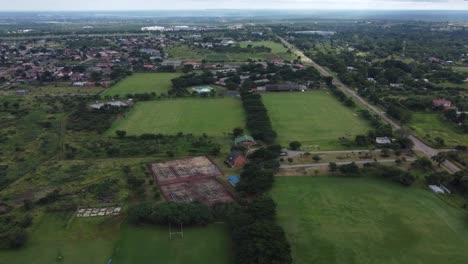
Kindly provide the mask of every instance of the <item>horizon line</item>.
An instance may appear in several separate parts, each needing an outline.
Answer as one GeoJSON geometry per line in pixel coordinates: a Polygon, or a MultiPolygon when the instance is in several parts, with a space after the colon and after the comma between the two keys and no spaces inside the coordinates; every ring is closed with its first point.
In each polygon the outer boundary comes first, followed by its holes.
{"type": "Polygon", "coordinates": [[[108,9],[85,10],[77,9],[49,10],[0,10],[0,13],[21,12],[86,12],[148,12],[181,11],[179,12],[188,11],[284,11],[282,12],[291,11],[298,11],[302,12],[315,11],[438,11],[442,12],[447,11],[458,11],[463,12],[468,11],[468,7],[465,9],[442,9],[438,8],[418,9],[414,9],[410,8],[406,9],[368,9],[364,8],[358,9],[338,9],[334,8],[306,9],[293,8],[289,9],[277,8],[257,9],[239,8],[229,8],[221,9],[217,8],[189,9],[152,9],[148,10],[142,9],[114,9],[116,10],[108,9]]]}

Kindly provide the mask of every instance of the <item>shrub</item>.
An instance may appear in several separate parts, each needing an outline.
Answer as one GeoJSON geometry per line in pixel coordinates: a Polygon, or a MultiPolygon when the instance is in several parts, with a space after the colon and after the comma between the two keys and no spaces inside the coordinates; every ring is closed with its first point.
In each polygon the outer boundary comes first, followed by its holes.
{"type": "Polygon", "coordinates": [[[299,150],[301,146],[301,143],[297,141],[292,141],[289,145],[291,150],[299,150]]]}

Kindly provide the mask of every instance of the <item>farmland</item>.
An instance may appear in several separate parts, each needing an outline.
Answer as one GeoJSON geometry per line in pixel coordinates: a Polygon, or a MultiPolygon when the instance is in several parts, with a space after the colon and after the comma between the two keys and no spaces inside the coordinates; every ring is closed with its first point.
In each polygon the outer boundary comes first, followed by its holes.
{"type": "Polygon", "coordinates": [[[273,196],[278,205],[278,220],[285,229],[292,246],[293,257],[296,264],[315,263],[465,263],[468,253],[465,249],[468,245],[468,227],[462,211],[448,205],[427,190],[415,188],[407,188],[394,184],[369,178],[317,177],[280,177],[276,179],[273,196]]]}
{"type": "Polygon", "coordinates": [[[282,44],[270,41],[263,41],[261,42],[244,42],[240,43],[240,47],[247,47],[247,45],[258,46],[263,46],[271,48],[271,52],[226,52],[220,53],[210,49],[206,49],[184,45],[177,45],[168,50],[170,60],[193,60],[198,61],[205,60],[208,62],[241,62],[250,60],[272,60],[276,59],[291,60],[295,58],[292,55],[287,53],[287,49],[282,44]]]}
{"type": "Polygon", "coordinates": [[[417,135],[429,143],[433,145],[435,144],[434,139],[437,137],[443,138],[447,147],[454,147],[457,145],[468,145],[468,135],[462,133],[457,132],[455,125],[448,122],[442,119],[442,117],[437,114],[433,113],[415,112],[410,123],[410,127],[417,133],[417,135]]]}
{"type": "Polygon", "coordinates": [[[105,96],[107,95],[111,96],[118,95],[123,96],[127,94],[144,93],[150,93],[155,92],[158,96],[162,93],[166,94],[172,86],[171,80],[181,75],[180,73],[136,73],[132,75],[119,82],[110,88],[106,89],[101,95],[105,96]]]}
{"type": "Polygon", "coordinates": [[[244,126],[244,115],[240,100],[233,98],[211,99],[189,99],[163,100],[162,101],[140,102],[134,107],[126,117],[116,122],[110,132],[118,130],[125,130],[130,135],[138,135],[146,133],[163,134],[192,133],[195,135],[201,135],[205,133],[210,136],[223,137],[234,128],[244,126]]]}
{"type": "Polygon", "coordinates": [[[338,101],[325,91],[314,91],[303,93],[285,93],[267,94],[263,95],[263,100],[268,110],[273,125],[273,129],[278,133],[278,139],[280,144],[286,145],[291,141],[299,141],[303,144],[316,145],[320,145],[321,149],[333,149],[344,148],[339,143],[338,137],[348,137],[353,140],[356,135],[361,134],[365,134],[369,129],[367,122],[360,119],[356,113],[342,105],[338,101]]]}

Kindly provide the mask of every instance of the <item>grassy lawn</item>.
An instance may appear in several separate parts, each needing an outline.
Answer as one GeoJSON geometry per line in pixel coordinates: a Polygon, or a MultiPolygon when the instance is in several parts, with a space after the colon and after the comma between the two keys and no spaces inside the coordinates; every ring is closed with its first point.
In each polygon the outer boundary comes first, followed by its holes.
{"type": "Polygon", "coordinates": [[[264,41],[260,42],[241,42],[240,45],[245,48],[249,44],[256,46],[264,46],[269,47],[273,50],[270,52],[259,52],[255,53],[245,52],[240,53],[228,52],[220,53],[210,49],[199,48],[186,45],[180,45],[172,47],[167,51],[169,54],[169,59],[174,60],[180,60],[184,61],[191,60],[198,61],[205,60],[208,62],[239,62],[246,61],[250,59],[255,60],[270,60],[279,59],[290,60],[295,58],[292,55],[287,53],[287,49],[282,44],[271,41],[264,41]]]}
{"type": "Polygon", "coordinates": [[[206,227],[184,228],[184,238],[176,238],[169,241],[168,227],[125,227],[122,232],[121,239],[114,251],[113,262],[115,264],[152,263],[193,264],[199,264],[214,263],[225,264],[230,263],[230,254],[229,237],[224,225],[211,225],[206,227]]]}
{"type": "Polygon", "coordinates": [[[57,263],[71,264],[72,263],[81,264],[85,263],[92,264],[106,263],[111,255],[114,245],[118,238],[120,224],[118,218],[104,218],[74,219],[71,224],[67,227],[69,216],[58,214],[46,214],[33,227],[29,240],[25,248],[18,250],[0,251],[0,263],[5,264],[17,264],[32,263],[36,264],[57,263]],[[58,261],[59,256],[63,257],[62,262],[58,261]]]}
{"type": "Polygon", "coordinates": [[[264,103],[267,107],[274,129],[278,134],[278,142],[283,145],[288,145],[290,141],[298,140],[304,145],[320,145],[322,150],[333,149],[340,149],[345,148],[339,144],[338,137],[348,137],[353,140],[357,134],[366,134],[370,128],[366,121],[360,118],[357,113],[344,106],[326,91],[312,91],[301,93],[270,93],[262,95],[264,103]]]}
{"type": "Polygon", "coordinates": [[[468,74],[468,67],[458,66],[453,66],[455,67],[451,67],[453,71],[463,73],[468,74]]]}
{"type": "Polygon", "coordinates": [[[468,258],[468,225],[466,213],[449,205],[427,190],[415,187],[406,188],[396,184],[370,178],[320,177],[277,177],[272,195],[278,205],[278,220],[284,228],[291,243],[295,264],[322,263],[426,263],[465,263],[468,258]]]}
{"type": "Polygon", "coordinates": [[[461,88],[468,89],[468,83],[466,83],[458,84],[446,81],[447,82],[436,83],[435,85],[439,87],[448,88],[461,88]]]}
{"type": "Polygon", "coordinates": [[[162,93],[167,93],[172,86],[171,80],[182,75],[179,73],[136,73],[126,78],[110,88],[106,89],[101,95],[106,96],[119,95],[123,96],[127,94],[144,93],[148,93],[155,92],[158,96],[162,93]]]}
{"type": "Polygon", "coordinates": [[[113,135],[115,130],[125,130],[130,135],[137,135],[146,133],[163,134],[192,133],[195,135],[201,135],[205,133],[210,136],[219,137],[225,137],[225,133],[229,133],[234,127],[244,127],[245,123],[244,112],[239,99],[235,98],[222,98],[210,99],[191,98],[187,99],[180,99],[145,102],[140,102],[132,109],[128,115],[114,124],[109,133],[113,135]]]}
{"type": "Polygon", "coordinates": [[[457,145],[468,145],[468,134],[459,133],[453,125],[447,121],[443,120],[442,117],[435,113],[414,112],[410,123],[410,127],[417,133],[417,135],[429,143],[434,145],[434,138],[439,137],[443,138],[447,147],[453,147],[457,145]]]}

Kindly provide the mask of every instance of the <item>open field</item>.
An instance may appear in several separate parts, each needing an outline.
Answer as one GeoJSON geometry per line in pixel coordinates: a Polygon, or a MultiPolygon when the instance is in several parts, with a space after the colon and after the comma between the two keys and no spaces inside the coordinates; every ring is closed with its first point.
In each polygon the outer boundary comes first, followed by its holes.
{"type": "Polygon", "coordinates": [[[60,214],[46,214],[33,226],[29,241],[24,249],[18,250],[0,250],[0,264],[20,264],[29,263],[40,264],[53,263],[80,264],[84,263],[93,264],[108,263],[109,258],[113,259],[112,263],[175,263],[193,264],[204,263],[230,263],[230,251],[229,238],[225,225],[212,225],[205,227],[198,227],[194,228],[184,227],[184,239],[177,238],[171,241],[168,238],[168,227],[135,227],[121,223],[121,217],[106,217],[76,218],[69,224],[70,215],[60,214]],[[59,262],[59,257],[63,258],[59,262]]]}
{"type": "Polygon", "coordinates": [[[458,66],[453,66],[455,67],[451,67],[453,71],[462,73],[467,74],[468,77],[468,67],[458,66]]]}
{"type": "Polygon", "coordinates": [[[207,49],[182,45],[174,46],[168,50],[170,60],[180,60],[184,61],[191,60],[198,61],[205,60],[208,62],[237,62],[248,61],[249,59],[256,60],[273,60],[277,59],[290,60],[294,59],[293,55],[287,53],[287,49],[282,44],[270,41],[263,41],[261,42],[241,42],[240,45],[245,48],[249,44],[256,46],[264,46],[269,47],[273,50],[270,52],[257,52],[253,53],[249,52],[222,52],[224,53],[217,52],[211,49],[207,49]]]}
{"type": "Polygon", "coordinates": [[[106,217],[84,218],[74,219],[68,227],[67,225],[70,215],[58,214],[45,214],[39,222],[35,224],[30,235],[30,240],[24,248],[20,250],[16,250],[0,251],[0,263],[5,264],[17,264],[32,263],[36,264],[57,263],[72,263],[81,264],[86,263],[91,264],[106,263],[112,254],[113,247],[118,238],[120,225],[119,218],[106,217]],[[63,257],[62,261],[58,261],[59,256],[63,257]]]}
{"type": "Polygon", "coordinates": [[[406,188],[396,184],[366,177],[360,178],[332,177],[277,177],[272,195],[278,205],[278,220],[285,229],[288,238],[292,245],[294,264],[319,263],[450,263],[465,263],[468,258],[468,230],[467,215],[460,209],[450,206],[427,190],[415,187],[406,188]]]}
{"type": "Polygon", "coordinates": [[[198,227],[184,228],[184,238],[175,238],[169,241],[168,227],[138,227],[126,226],[122,232],[121,240],[115,249],[112,263],[117,264],[151,263],[190,264],[205,264],[209,263],[226,264],[230,263],[230,249],[228,233],[224,225],[211,225],[204,227],[198,227]]]}
{"type": "Polygon", "coordinates": [[[326,91],[312,91],[301,93],[270,93],[262,95],[264,103],[267,107],[273,125],[273,129],[278,133],[278,142],[283,145],[288,145],[290,141],[299,141],[304,145],[320,145],[322,150],[337,149],[344,148],[344,146],[340,146],[338,138],[343,137],[349,137],[352,141],[357,134],[366,134],[370,128],[366,121],[361,119],[358,114],[345,107],[326,91]]]}
{"type": "Polygon", "coordinates": [[[461,88],[468,89],[468,83],[464,82],[466,83],[459,84],[446,81],[447,82],[436,83],[435,85],[439,87],[448,88],[461,88]]]}
{"type": "Polygon", "coordinates": [[[239,99],[235,98],[222,98],[210,99],[191,98],[187,99],[165,100],[159,101],[143,102],[137,103],[126,117],[116,122],[110,131],[113,135],[115,130],[125,130],[130,135],[137,135],[146,133],[163,134],[192,133],[195,135],[201,135],[205,133],[210,136],[221,137],[225,137],[234,127],[244,127],[245,121],[244,113],[239,99]]]}
{"type": "Polygon", "coordinates": [[[454,125],[442,119],[442,117],[435,113],[414,112],[410,123],[410,127],[416,132],[419,137],[423,139],[430,144],[434,145],[434,138],[439,137],[443,138],[447,147],[454,147],[457,145],[468,145],[468,134],[458,133],[454,125]]]}
{"type": "Polygon", "coordinates": [[[135,73],[130,76],[119,82],[110,88],[106,89],[101,95],[106,96],[118,95],[123,96],[127,94],[144,93],[148,93],[155,92],[158,96],[162,93],[167,93],[172,86],[171,80],[182,75],[179,73],[135,73]]]}

